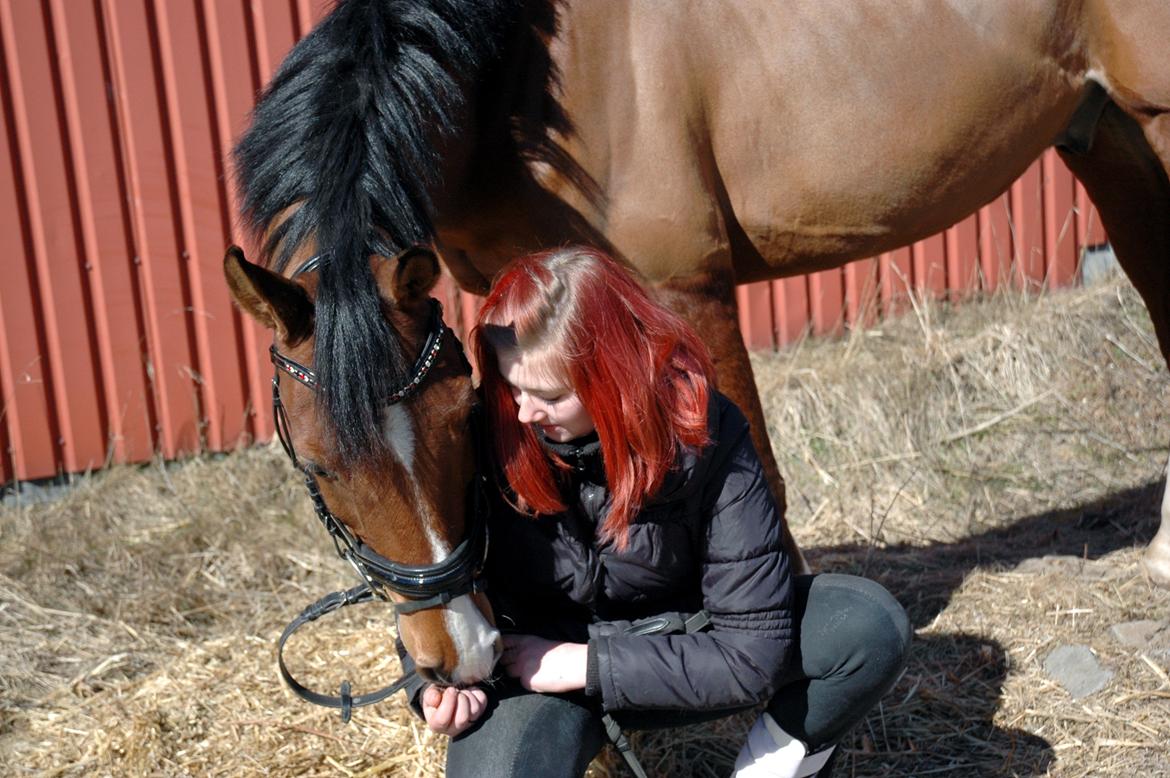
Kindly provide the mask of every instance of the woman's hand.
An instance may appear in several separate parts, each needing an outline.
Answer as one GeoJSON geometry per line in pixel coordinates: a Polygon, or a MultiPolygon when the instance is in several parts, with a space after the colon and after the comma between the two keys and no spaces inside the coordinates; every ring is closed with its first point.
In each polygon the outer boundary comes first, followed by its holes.
{"type": "Polygon", "coordinates": [[[500,661],[507,673],[518,679],[525,688],[537,692],[564,692],[584,689],[586,684],[587,666],[587,644],[564,642],[560,643],[529,635],[505,635],[503,637],[503,653],[500,661]]]}
{"type": "Polygon", "coordinates": [[[464,731],[481,716],[486,708],[487,700],[485,692],[479,688],[458,689],[454,687],[440,688],[432,684],[423,691],[421,698],[421,704],[425,720],[431,730],[453,737],[464,731]]]}

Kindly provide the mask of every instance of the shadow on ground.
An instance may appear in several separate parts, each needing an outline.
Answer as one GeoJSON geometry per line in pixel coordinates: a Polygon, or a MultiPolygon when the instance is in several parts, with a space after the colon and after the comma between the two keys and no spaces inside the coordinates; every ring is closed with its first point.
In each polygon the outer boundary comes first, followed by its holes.
{"type": "Polygon", "coordinates": [[[930,623],[949,604],[954,591],[974,569],[1010,570],[1026,559],[1058,554],[1094,560],[1123,548],[1148,545],[1158,527],[1163,481],[1159,479],[1138,487],[1122,490],[1079,506],[1040,513],[952,543],[938,543],[925,546],[902,544],[880,547],[863,543],[814,548],[805,553],[814,569],[865,576],[884,584],[906,608],[915,629],[930,623]]]}
{"type": "MultiPolygon", "coordinates": [[[[901,778],[936,775],[972,777],[1002,775],[1028,777],[1046,775],[1055,755],[1049,741],[1019,729],[999,727],[993,722],[1009,667],[1006,653],[996,641],[968,634],[956,633],[918,638],[902,679],[863,724],[850,733],[842,743],[833,774],[834,778],[901,778]]],[[[740,743],[756,714],[739,715],[734,725],[723,722],[665,731],[634,733],[635,750],[651,775],[662,775],[661,764],[684,765],[690,778],[720,778],[729,774],[740,743]]],[[[613,775],[628,775],[613,752],[606,757],[613,775]]]]}
{"type": "MultiPolygon", "coordinates": [[[[919,635],[905,674],[879,707],[845,744],[834,776],[1006,775],[1025,776],[1045,775],[1055,757],[1049,741],[1021,730],[1002,728],[993,723],[1010,665],[1003,647],[996,641],[971,633],[919,635]]],[[[808,556],[815,569],[863,575],[879,581],[891,591],[907,609],[916,630],[928,625],[946,608],[963,580],[976,569],[1011,570],[1028,558],[1057,555],[1096,559],[1123,548],[1146,545],[1157,531],[1163,482],[1159,480],[1071,508],[1040,513],[959,541],[922,546],[891,546],[849,545],[812,549],[808,556]]]]}

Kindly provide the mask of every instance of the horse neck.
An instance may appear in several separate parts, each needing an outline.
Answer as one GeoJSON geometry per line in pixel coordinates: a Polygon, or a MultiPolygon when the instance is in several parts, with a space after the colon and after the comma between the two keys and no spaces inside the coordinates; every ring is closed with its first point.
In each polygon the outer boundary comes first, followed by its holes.
{"type": "Polygon", "coordinates": [[[571,122],[558,97],[558,81],[572,66],[560,24],[573,3],[530,0],[513,28],[498,65],[482,73],[469,103],[475,115],[466,135],[448,150],[443,190],[435,193],[437,238],[446,264],[463,288],[485,293],[488,281],[516,255],[553,245],[582,242],[611,249],[602,233],[594,227],[601,205],[601,187],[576,161],[571,122]]]}

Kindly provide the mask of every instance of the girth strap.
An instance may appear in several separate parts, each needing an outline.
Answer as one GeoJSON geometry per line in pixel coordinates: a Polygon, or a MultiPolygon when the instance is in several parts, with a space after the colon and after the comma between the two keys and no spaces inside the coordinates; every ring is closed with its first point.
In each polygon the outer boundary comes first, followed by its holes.
{"type": "Polygon", "coordinates": [[[315,704],[340,710],[343,722],[348,723],[353,708],[367,706],[381,701],[401,690],[414,678],[415,673],[409,673],[393,683],[379,690],[354,697],[350,694],[351,686],[348,680],[342,682],[338,696],[327,695],[312,691],[301,684],[291,675],[283,658],[283,652],[286,641],[302,626],[343,607],[375,600],[375,595],[367,584],[363,583],[347,590],[333,592],[321,598],[304,609],[284,630],[278,642],[278,665],[281,676],[290,689],[301,699],[315,704]]]}

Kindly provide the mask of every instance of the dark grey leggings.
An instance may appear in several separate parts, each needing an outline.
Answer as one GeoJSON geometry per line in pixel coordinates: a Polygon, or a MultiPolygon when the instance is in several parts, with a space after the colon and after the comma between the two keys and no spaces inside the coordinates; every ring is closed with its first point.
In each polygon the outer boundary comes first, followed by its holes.
{"type": "MultiPolygon", "coordinates": [[[[906,662],[911,633],[905,611],[883,587],[867,579],[835,574],[796,577],[794,607],[800,627],[790,670],[767,709],[783,729],[816,749],[838,742],[893,685],[906,662]]],[[[456,777],[496,778],[527,776],[579,778],[607,741],[596,704],[579,695],[551,695],[528,692],[512,682],[490,692],[489,709],[475,726],[449,743],[446,775],[456,777]]],[[[615,713],[615,718],[627,729],[657,729],[696,723],[729,715],[729,711],[646,712],[615,713]]]]}

